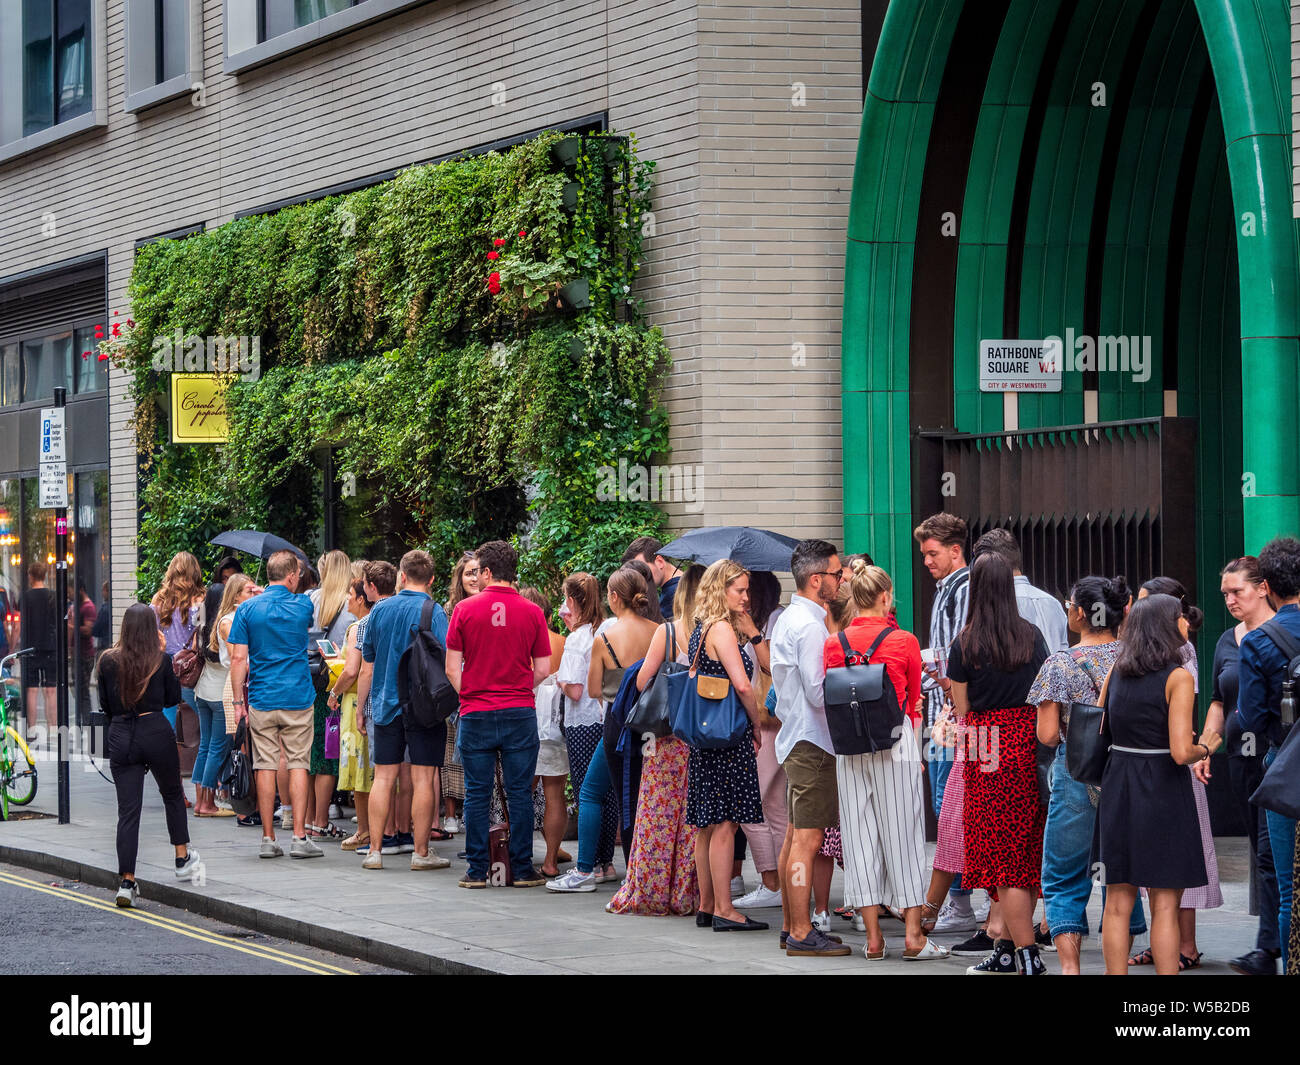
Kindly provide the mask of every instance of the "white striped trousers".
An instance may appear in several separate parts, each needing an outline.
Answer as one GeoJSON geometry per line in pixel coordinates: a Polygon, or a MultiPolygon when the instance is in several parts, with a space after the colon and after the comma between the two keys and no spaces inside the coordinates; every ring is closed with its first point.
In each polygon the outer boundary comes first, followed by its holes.
{"type": "Polygon", "coordinates": [[[925,902],[927,882],[924,845],[923,794],[921,764],[917,757],[895,757],[900,747],[910,753],[913,746],[904,740],[891,751],[836,757],[845,881],[845,904],[851,907],[885,904],[901,910],[925,902]]]}

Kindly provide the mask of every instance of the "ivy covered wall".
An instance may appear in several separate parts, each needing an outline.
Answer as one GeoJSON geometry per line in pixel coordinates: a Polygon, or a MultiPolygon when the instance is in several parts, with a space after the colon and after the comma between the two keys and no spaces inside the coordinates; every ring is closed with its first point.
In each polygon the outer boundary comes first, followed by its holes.
{"type": "Polygon", "coordinates": [[[107,347],[115,364],[133,372],[134,427],[142,462],[139,583],[142,596],[153,591],[174,551],[191,549],[207,565],[220,553],[205,542],[223,528],[262,528],[319,551],[323,494],[319,456],[328,447],[338,476],[366,486],[352,519],[406,547],[426,546],[445,575],[461,551],[487,539],[524,537],[521,579],[551,589],[572,569],[608,573],[633,536],[664,531],[664,515],[649,502],[597,498],[601,466],[651,462],[667,452],[667,421],[656,387],[670,361],[660,330],[646,326],[632,288],[641,261],[642,215],[647,212],[653,164],[637,158],[634,138],[548,134],[509,150],[408,169],[383,185],[231,223],[189,238],[146,245],[135,261],[129,289],[133,326],[107,347]],[[230,440],[222,445],[171,445],[165,403],[169,375],[157,369],[155,355],[175,335],[260,337],[260,378],[233,381],[227,394],[230,440]]]}

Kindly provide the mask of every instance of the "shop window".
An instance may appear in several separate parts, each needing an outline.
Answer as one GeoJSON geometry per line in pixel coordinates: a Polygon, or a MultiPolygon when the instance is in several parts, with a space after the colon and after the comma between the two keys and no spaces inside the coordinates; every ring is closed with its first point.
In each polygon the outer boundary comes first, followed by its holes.
{"type": "Polygon", "coordinates": [[[71,359],[75,372],[75,393],[80,394],[107,389],[108,361],[101,358],[93,327],[82,327],[74,331],[71,359]]]}
{"type": "Polygon", "coordinates": [[[52,399],[54,387],[69,388],[72,382],[72,365],[73,335],[70,331],[52,336],[22,342],[23,384],[23,398],[25,402],[52,399]]]}

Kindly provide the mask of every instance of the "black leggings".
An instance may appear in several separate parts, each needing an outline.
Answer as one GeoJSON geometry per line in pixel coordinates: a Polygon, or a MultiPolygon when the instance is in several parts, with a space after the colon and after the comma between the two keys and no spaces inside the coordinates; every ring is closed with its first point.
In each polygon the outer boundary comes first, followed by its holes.
{"type": "Polygon", "coordinates": [[[173,846],[188,844],[189,836],[175,734],[162,713],[151,713],[141,717],[114,717],[110,724],[108,740],[109,761],[118,800],[118,819],[116,842],[120,875],[135,872],[145,772],[151,772],[163,799],[169,836],[173,846]]]}

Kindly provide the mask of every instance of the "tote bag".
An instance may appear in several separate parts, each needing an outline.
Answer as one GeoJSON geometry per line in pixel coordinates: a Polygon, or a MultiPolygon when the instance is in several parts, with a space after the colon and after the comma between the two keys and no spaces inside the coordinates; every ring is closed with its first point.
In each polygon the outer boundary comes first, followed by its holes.
{"type": "Polygon", "coordinates": [[[680,692],[679,698],[672,710],[672,734],[698,750],[730,748],[736,746],[741,740],[749,723],[748,717],[732,686],[727,684],[726,694],[720,699],[708,698],[700,693],[700,680],[717,680],[721,678],[702,678],[695,672],[700,654],[707,638],[706,629],[701,635],[695,658],[687,672],[669,675],[680,692]]]}

